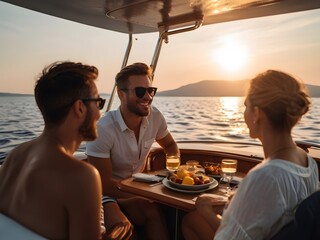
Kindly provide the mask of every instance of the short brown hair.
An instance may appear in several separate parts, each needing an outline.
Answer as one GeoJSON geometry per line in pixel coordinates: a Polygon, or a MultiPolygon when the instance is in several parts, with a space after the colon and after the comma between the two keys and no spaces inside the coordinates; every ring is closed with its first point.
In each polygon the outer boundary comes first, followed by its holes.
{"type": "Polygon", "coordinates": [[[151,81],[152,77],[152,69],[147,65],[143,63],[138,62],[127,66],[122,69],[116,76],[115,78],[116,84],[119,89],[126,88],[128,87],[128,80],[130,76],[137,75],[147,75],[150,81],[151,81]]]}
{"type": "Polygon", "coordinates": [[[93,82],[98,76],[98,69],[93,66],[85,65],[81,63],[67,62],[56,62],[44,68],[40,77],[37,81],[34,91],[36,102],[43,116],[45,123],[58,124],[64,120],[72,105],[76,100],[89,97],[92,89],[93,82]]]}

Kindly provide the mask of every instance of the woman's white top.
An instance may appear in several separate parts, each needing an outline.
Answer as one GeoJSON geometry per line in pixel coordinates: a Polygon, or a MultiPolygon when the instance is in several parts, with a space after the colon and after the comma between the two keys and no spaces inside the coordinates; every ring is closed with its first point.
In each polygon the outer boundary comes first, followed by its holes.
{"type": "Polygon", "coordinates": [[[263,161],[250,171],[241,183],[239,188],[229,204],[228,208],[224,211],[221,224],[213,240],[237,240],[250,239],[254,240],[265,239],[269,239],[274,235],[285,225],[289,222],[294,219],[294,213],[298,204],[307,197],[319,189],[319,177],[318,168],[315,160],[308,156],[308,167],[303,167],[285,160],[277,159],[271,160],[267,159],[263,161]]]}

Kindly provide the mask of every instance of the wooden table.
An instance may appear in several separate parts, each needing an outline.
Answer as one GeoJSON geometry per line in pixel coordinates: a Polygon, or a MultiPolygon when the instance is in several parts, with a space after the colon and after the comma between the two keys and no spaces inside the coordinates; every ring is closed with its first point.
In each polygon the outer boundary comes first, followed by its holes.
{"type": "MultiPolygon", "coordinates": [[[[178,192],[170,189],[164,186],[162,182],[156,183],[149,183],[137,181],[132,178],[121,180],[118,184],[118,188],[123,191],[139,196],[147,198],[159,203],[169,206],[175,209],[175,216],[174,239],[183,239],[181,231],[181,219],[184,213],[191,211],[195,209],[195,202],[193,199],[203,193],[211,193],[220,195],[224,195],[224,191],[219,190],[220,187],[218,186],[214,189],[199,193],[192,194],[188,193],[178,192]]],[[[240,173],[236,176],[242,177],[245,175],[240,173]]],[[[156,174],[159,172],[152,172],[149,174],[156,174]]]]}
{"type": "MultiPolygon", "coordinates": [[[[118,187],[121,190],[132,194],[150,199],[165,205],[171,206],[171,207],[188,212],[195,209],[195,203],[192,199],[204,193],[212,193],[220,195],[225,194],[221,191],[219,191],[219,186],[211,190],[200,193],[191,194],[187,193],[179,192],[169,189],[161,183],[148,183],[136,181],[132,178],[128,178],[123,180],[119,182],[118,187]]],[[[158,172],[152,172],[152,174],[156,174],[158,172]]]]}

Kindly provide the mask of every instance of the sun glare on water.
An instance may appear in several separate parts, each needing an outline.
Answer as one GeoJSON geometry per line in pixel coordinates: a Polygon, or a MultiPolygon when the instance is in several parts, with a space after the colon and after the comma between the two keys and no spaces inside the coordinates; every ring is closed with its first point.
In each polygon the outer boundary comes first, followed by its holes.
{"type": "Polygon", "coordinates": [[[219,99],[220,101],[221,107],[221,111],[223,111],[225,118],[229,120],[233,118],[240,112],[241,112],[240,110],[241,102],[240,104],[241,98],[235,97],[224,97],[219,99]]]}
{"type": "Polygon", "coordinates": [[[229,134],[232,136],[237,136],[241,135],[246,134],[247,128],[243,118],[244,105],[243,104],[243,98],[239,97],[221,97],[220,99],[219,97],[221,107],[220,110],[220,118],[224,120],[229,126],[228,128],[229,130],[229,134]]]}
{"type": "Polygon", "coordinates": [[[213,52],[213,58],[216,63],[223,69],[227,71],[233,72],[241,70],[244,67],[248,60],[248,51],[245,45],[240,42],[240,41],[236,39],[231,37],[226,37],[228,38],[221,39],[220,47],[217,48],[219,49],[214,49],[213,52]]]}

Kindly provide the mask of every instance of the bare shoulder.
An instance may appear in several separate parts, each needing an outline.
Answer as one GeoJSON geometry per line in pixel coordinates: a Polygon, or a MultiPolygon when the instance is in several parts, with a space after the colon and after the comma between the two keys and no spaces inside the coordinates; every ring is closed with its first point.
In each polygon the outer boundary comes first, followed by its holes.
{"type": "Polygon", "coordinates": [[[31,141],[22,143],[16,147],[11,151],[10,152],[7,157],[5,161],[6,163],[8,159],[14,158],[20,155],[24,155],[32,145],[35,140],[33,140],[31,141]]]}
{"type": "Polygon", "coordinates": [[[49,185],[53,188],[54,186],[61,191],[67,194],[70,188],[74,189],[85,184],[85,186],[89,186],[91,187],[99,185],[100,177],[99,172],[91,165],[83,161],[77,159],[63,152],[47,151],[38,156],[38,165],[33,169],[34,173],[37,177],[34,181],[37,185],[41,178],[43,182],[45,179],[49,185]]]}
{"type": "Polygon", "coordinates": [[[6,158],[5,158],[4,162],[1,167],[1,170],[5,170],[7,174],[7,169],[11,169],[12,171],[16,169],[24,169],[20,167],[25,164],[25,159],[27,158],[29,150],[35,140],[31,140],[31,141],[23,143],[19,145],[12,150],[10,152],[6,158]]]}
{"type": "Polygon", "coordinates": [[[66,170],[70,171],[71,174],[73,178],[77,178],[77,180],[81,181],[85,181],[89,179],[93,179],[100,178],[100,177],[99,173],[95,167],[88,163],[84,161],[78,160],[72,157],[68,157],[69,159],[65,161],[65,164],[66,170]]]}
{"type": "Polygon", "coordinates": [[[57,176],[49,179],[52,185],[59,189],[59,197],[61,201],[66,203],[70,207],[74,206],[74,200],[81,198],[83,202],[89,196],[100,196],[101,192],[101,181],[99,173],[93,166],[88,163],[78,160],[70,156],[66,156],[65,159],[60,159],[59,161],[60,165],[56,165],[56,174],[53,175],[57,176]]]}

